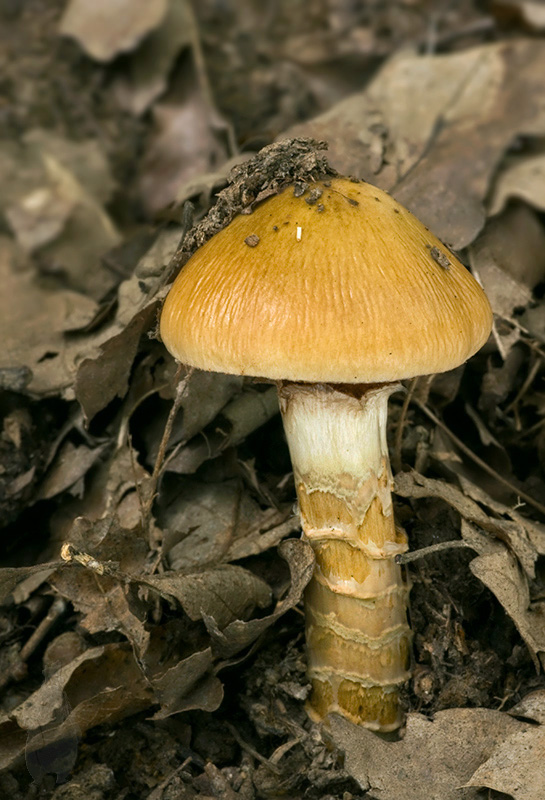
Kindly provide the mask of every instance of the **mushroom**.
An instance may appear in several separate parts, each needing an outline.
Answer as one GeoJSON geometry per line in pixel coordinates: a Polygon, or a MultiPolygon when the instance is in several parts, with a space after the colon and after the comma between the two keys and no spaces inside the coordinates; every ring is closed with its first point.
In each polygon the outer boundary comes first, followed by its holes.
{"type": "Polygon", "coordinates": [[[483,345],[490,332],[492,316],[488,300],[476,280],[428,229],[388,194],[364,182],[337,177],[316,183],[303,195],[292,186],[256,205],[252,214],[241,214],[197,251],[178,275],[165,301],[160,324],[161,337],[171,353],[183,363],[208,370],[275,380],[292,463],[304,538],[312,545],[317,562],[305,598],[308,674],[312,687],[309,710],[316,720],[335,710],[357,724],[385,733],[403,724],[398,689],[408,678],[411,635],[406,613],[409,585],[394,557],[407,549],[406,534],[394,524],[391,495],[392,481],[386,438],[387,401],[401,379],[449,370],[463,363],[483,345]]]}

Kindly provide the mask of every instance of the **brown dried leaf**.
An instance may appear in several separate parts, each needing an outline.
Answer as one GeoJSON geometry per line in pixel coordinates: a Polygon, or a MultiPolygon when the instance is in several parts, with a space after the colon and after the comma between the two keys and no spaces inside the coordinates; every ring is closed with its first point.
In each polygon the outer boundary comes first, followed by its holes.
{"type": "Polygon", "coordinates": [[[220,415],[203,435],[198,435],[188,442],[168,463],[168,470],[182,474],[193,474],[206,459],[216,458],[226,447],[234,446],[244,440],[248,435],[271,419],[279,411],[276,387],[271,387],[262,392],[248,389],[237,396],[223,409],[220,415]]]}
{"type": "Polygon", "coordinates": [[[291,581],[290,589],[285,598],[278,602],[273,613],[265,617],[246,622],[239,620],[233,622],[222,631],[212,617],[205,617],[205,622],[216,649],[225,657],[229,657],[246,647],[279,619],[287,611],[295,606],[301,599],[303,592],[311,577],[314,569],[314,555],[311,547],[302,540],[288,539],[279,546],[279,553],[287,562],[290,569],[291,581]]]}
{"type": "MultiPolygon", "coordinates": [[[[114,515],[116,527],[134,531],[134,535],[129,534],[127,553],[122,554],[124,564],[128,555],[133,553],[138,557],[132,567],[138,570],[145,555],[145,550],[139,530],[141,522],[141,511],[135,484],[145,484],[149,479],[149,475],[126,442],[112,452],[109,458],[100,461],[86,479],[85,492],[82,497],[63,504],[51,520],[52,541],[60,548],[64,542],[70,541],[73,536],[81,549],[99,546],[102,533],[108,534],[109,517],[114,515]],[[79,532],[81,528],[84,534],[83,539],[79,532]]],[[[116,559],[120,558],[114,554],[108,557],[116,559]]]]}
{"type": "Polygon", "coordinates": [[[117,315],[108,324],[85,335],[69,337],[63,335],[64,331],[73,330],[77,321],[80,326],[95,317],[97,308],[92,300],[76,293],[42,288],[31,273],[20,269],[21,258],[12,242],[5,238],[0,240],[0,274],[5,290],[0,297],[0,334],[5,343],[3,370],[31,370],[33,377],[27,384],[34,395],[59,394],[67,399],[74,399],[73,386],[77,369],[81,365],[77,388],[88,417],[105,407],[119,392],[124,393],[133,358],[141,333],[154,319],[155,307],[150,297],[161,289],[163,268],[174,252],[179,240],[179,233],[174,229],[160,236],[149,251],[140,261],[132,277],[120,285],[118,292],[117,315]]]}
{"type": "Polygon", "coordinates": [[[40,485],[35,496],[35,500],[49,499],[72,487],[81,480],[92,466],[103,453],[105,449],[105,444],[92,448],[85,445],[74,446],[70,441],[66,441],[61,447],[40,485]]]}
{"type": "Polygon", "coordinates": [[[61,165],[66,171],[74,176],[77,181],[96,202],[102,206],[110,200],[116,187],[108,160],[99,140],[95,139],[87,139],[80,141],[74,141],[61,136],[50,130],[34,128],[24,134],[23,141],[27,147],[30,156],[36,156],[43,164],[43,156],[48,155],[61,165]]]}
{"type": "Polygon", "coordinates": [[[164,278],[164,269],[174,254],[180,239],[179,229],[174,228],[160,234],[151,247],[138,262],[133,275],[119,286],[116,317],[112,322],[74,344],[80,366],[75,383],[75,391],[88,421],[119,394],[123,395],[126,391],[128,379],[140,337],[155,319],[158,304],[166,292],[163,286],[164,278]]]}
{"type": "Polygon", "coordinates": [[[545,689],[539,689],[527,695],[509,711],[512,716],[535,721],[541,725],[545,725],[545,689]]]}
{"type": "Polygon", "coordinates": [[[171,569],[187,571],[206,564],[239,560],[250,555],[255,555],[277,544],[287,535],[298,529],[300,523],[290,511],[279,511],[274,508],[261,509],[258,503],[243,491],[239,481],[233,480],[216,483],[202,483],[186,480],[180,487],[176,486],[172,492],[172,497],[164,497],[165,511],[160,520],[161,526],[167,530],[163,544],[163,553],[167,555],[171,569]]]}
{"type": "Polygon", "coordinates": [[[188,657],[169,669],[159,677],[150,678],[153,687],[155,696],[161,705],[161,709],[154,715],[153,719],[164,719],[176,713],[197,708],[209,711],[215,711],[219,706],[223,698],[223,688],[220,680],[212,675],[205,676],[212,668],[214,661],[211,649],[207,648],[188,657]]]}
{"type": "Polygon", "coordinates": [[[36,395],[61,393],[72,381],[75,353],[67,353],[68,348],[63,334],[67,321],[76,309],[83,314],[94,314],[96,307],[94,301],[73,291],[63,290],[50,290],[43,288],[36,282],[34,274],[27,270],[16,269],[17,256],[13,243],[6,238],[0,238],[0,279],[4,290],[0,294],[0,337],[3,343],[3,366],[15,369],[25,367],[31,369],[32,375],[27,388],[36,395]]]}
{"type": "Polygon", "coordinates": [[[526,308],[522,315],[520,317],[520,322],[528,332],[529,334],[540,342],[545,343],[545,303],[540,303],[534,307],[526,308]]]}
{"type": "Polygon", "coordinates": [[[483,787],[510,795],[516,800],[542,800],[545,784],[545,728],[540,725],[530,727],[511,736],[497,746],[487,761],[478,768],[466,786],[483,787]]]}
{"type": "Polygon", "coordinates": [[[100,151],[96,142],[88,141],[77,144],[35,128],[25,136],[20,147],[13,153],[7,145],[0,148],[0,178],[8,186],[0,200],[0,206],[21,247],[28,253],[37,253],[41,269],[65,274],[71,287],[98,298],[105,294],[114,284],[115,277],[104,268],[100,260],[104,253],[119,243],[120,236],[103,205],[112,193],[113,183],[105,156],[100,151]]]}
{"type": "Polygon", "coordinates": [[[140,578],[141,583],[156,590],[164,597],[176,599],[191,620],[196,621],[211,617],[220,630],[234,621],[248,619],[255,607],[264,608],[271,602],[271,594],[269,586],[259,578],[241,567],[230,565],[223,565],[205,572],[186,575],[171,572],[140,578]]]}
{"type": "Polygon", "coordinates": [[[512,555],[506,551],[479,556],[469,563],[470,568],[473,574],[485,585],[489,588],[501,604],[514,623],[533,656],[537,670],[540,666],[539,656],[545,666],[545,602],[531,604],[527,578],[521,571],[512,555]]]}
{"type": "MultiPolygon", "coordinates": [[[[169,443],[170,449],[189,440],[203,430],[235,396],[239,394],[243,385],[243,377],[201,371],[195,369],[187,380],[181,412],[177,416],[169,443]]],[[[154,463],[170,409],[169,407],[163,414],[149,420],[145,429],[141,433],[150,461],[154,463]]],[[[171,400],[174,396],[176,387],[174,379],[178,369],[178,363],[172,360],[165,371],[166,384],[159,393],[161,397],[171,400]]]]}
{"type": "Polygon", "coordinates": [[[129,376],[142,334],[150,327],[155,320],[158,304],[152,303],[141,310],[117,333],[99,345],[98,353],[82,359],[79,364],[74,388],[76,397],[82,409],[87,423],[117,397],[124,397],[128,389],[129,376]]]}
{"type": "Polygon", "coordinates": [[[241,527],[249,524],[254,513],[259,510],[258,505],[243,491],[239,481],[232,480],[221,483],[199,483],[195,481],[186,481],[175,490],[174,497],[167,505],[166,512],[161,521],[162,525],[168,532],[165,537],[163,552],[168,555],[169,566],[175,571],[182,570],[186,571],[224,560],[225,553],[241,527]]]}
{"type": "Polygon", "coordinates": [[[14,720],[10,720],[7,714],[0,714],[0,771],[8,769],[20,761],[24,753],[27,739],[27,732],[21,729],[14,720]]]}
{"type": "Polygon", "coordinates": [[[278,545],[286,538],[300,529],[300,519],[290,510],[286,519],[286,512],[270,508],[259,514],[247,531],[239,531],[237,538],[233,541],[226,554],[226,560],[234,561],[256,555],[278,545]]]}
{"type": "Polygon", "coordinates": [[[445,55],[433,56],[397,55],[389,61],[363,93],[348,98],[313,120],[290,129],[286,135],[308,136],[329,141],[332,165],[345,174],[353,174],[389,190],[440,237],[455,249],[460,249],[475,239],[485,220],[484,202],[495,170],[507,148],[519,133],[538,136],[545,134],[545,110],[536,100],[541,94],[541,76],[545,71],[545,48],[540,40],[510,40],[445,55]],[[383,138],[382,158],[378,163],[373,144],[378,134],[383,138]]]}
{"type": "MultiPolygon", "coordinates": [[[[40,247],[40,261],[46,266],[66,274],[71,286],[99,299],[109,291],[115,283],[115,277],[102,267],[101,258],[106,252],[119,244],[121,237],[112,220],[104,209],[70,171],[60,162],[49,154],[44,154],[43,159],[46,176],[54,188],[54,193],[70,207],[70,212],[61,231],[52,242],[40,247]]],[[[30,225],[34,221],[31,216],[30,225]]]]}
{"type": "MultiPolygon", "coordinates": [[[[506,400],[513,389],[516,378],[525,360],[524,353],[521,348],[510,345],[506,349],[503,363],[499,367],[494,365],[491,358],[482,379],[481,397],[479,404],[493,419],[496,414],[497,406],[506,400]]],[[[502,325],[501,320],[496,322],[496,327],[502,338],[509,339],[514,330],[511,325],[502,325]]],[[[515,342],[520,336],[520,331],[516,330],[515,342]]]]}
{"type": "Polygon", "coordinates": [[[525,307],[532,299],[532,289],[545,278],[545,232],[536,214],[526,206],[519,204],[509,206],[506,211],[488,222],[484,230],[469,249],[470,264],[486,292],[495,315],[511,318],[516,307],[525,307]]]}
{"type": "MultiPolygon", "coordinates": [[[[50,196],[54,196],[60,188],[54,174],[48,173],[45,164],[47,158],[60,165],[65,172],[72,176],[78,185],[84,188],[88,196],[101,207],[110,199],[115,187],[107,159],[97,140],[91,139],[72,141],[49,130],[34,127],[23,135],[19,144],[7,141],[0,143],[0,173],[3,189],[0,199],[0,208],[15,206],[26,197],[35,193],[35,204],[47,212],[40,200],[39,191],[50,190],[50,196]]],[[[64,198],[71,206],[74,198],[65,194],[64,198]]],[[[26,210],[30,215],[34,203],[29,203],[26,210]]],[[[59,220],[61,227],[64,223],[62,215],[59,220]]],[[[56,215],[50,213],[53,219],[56,215]]]]}
{"type": "Polygon", "coordinates": [[[99,61],[108,61],[118,54],[132,50],[149,33],[161,24],[167,10],[167,0],[116,0],[115,5],[109,0],[70,0],[61,19],[59,29],[59,34],[74,37],[89,56],[99,61]]]}
{"type": "Polygon", "coordinates": [[[503,210],[510,199],[515,198],[521,200],[540,211],[545,211],[545,153],[509,157],[505,162],[495,181],[491,198],[489,213],[494,216],[503,210]]]}
{"type": "Polygon", "coordinates": [[[27,737],[22,732],[32,734],[38,731],[41,746],[69,737],[73,738],[75,730],[81,734],[96,725],[107,722],[112,723],[146,708],[153,702],[152,692],[144,678],[129,648],[119,644],[111,644],[100,647],[91,648],[58,670],[48,679],[28,698],[10,712],[0,723],[0,743],[8,745],[0,750],[0,769],[12,766],[24,751],[27,737]],[[56,713],[65,707],[69,712],[66,718],[56,719],[56,713]]]}
{"type": "Polygon", "coordinates": [[[32,576],[36,578],[38,585],[45,580],[56,570],[65,566],[62,562],[55,561],[24,567],[8,567],[0,569],[0,605],[8,601],[18,585],[32,576]]]}
{"type": "Polygon", "coordinates": [[[242,376],[206,372],[196,369],[192,374],[184,396],[183,418],[179,427],[179,440],[187,440],[194,436],[205,428],[233,398],[239,395],[243,387],[243,380],[242,376]]]}
{"type": "Polygon", "coordinates": [[[460,788],[494,752],[496,748],[515,734],[528,731],[531,726],[515,720],[505,713],[484,709],[451,709],[435,714],[433,721],[419,714],[409,713],[404,739],[397,742],[387,742],[365,729],[356,726],[333,714],[330,719],[333,742],[346,754],[345,769],[377,800],[422,800],[422,796],[430,800],[477,800],[479,795],[473,788],[460,788]]]}
{"type": "Polygon", "coordinates": [[[466,496],[470,497],[477,502],[488,508],[499,516],[506,516],[513,522],[502,529],[506,532],[511,531],[508,541],[530,578],[534,577],[534,570],[528,570],[526,559],[522,556],[525,551],[530,558],[534,557],[526,547],[526,539],[530,542],[532,548],[540,555],[545,555],[545,525],[541,523],[521,515],[514,509],[499,502],[490,497],[481,487],[470,481],[463,476],[459,476],[460,483],[466,496]]]}
{"type": "Polygon", "coordinates": [[[224,126],[206,94],[191,63],[185,62],[178,70],[170,90],[161,103],[156,103],[153,108],[154,128],[143,160],[139,192],[143,205],[150,214],[158,212],[174,201],[182,184],[212,169],[227,158],[228,152],[222,135],[218,135],[224,126]]]}
{"type": "MultiPolygon", "coordinates": [[[[103,631],[116,631],[125,635],[140,658],[144,654],[149,643],[149,633],[146,628],[146,608],[133,587],[127,585],[120,579],[74,566],[58,572],[50,578],[50,584],[63,596],[70,600],[76,610],[82,613],[81,626],[91,633],[103,631]]],[[[138,530],[121,528],[116,516],[109,516],[97,521],[78,518],[69,534],[70,543],[99,561],[112,563],[121,574],[137,575],[142,571],[148,552],[148,545],[138,530]]]]}
{"type": "Polygon", "coordinates": [[[9,206],[5,209],[5,216],[21,247],[28,253],[38,250],[61,235],[75,206],[75,199],[63,194],[58,187],[39,187],[27,194],[16,204],[9,206]]]}
{"type": "Polygon", "coordinates": [[[395,492],[405,497],[438,497],[456,509],[465,520],[477,526],[509,546],[515,554],[529,577],[535,579],[535,562],[539,554],[545,553],[545,532],[540,524],[524,518],[512,509],[492,499],[481,489],[462,476],[458,476],[464,491],[444,481],[429,479],[413,471],[396,474],[395,480],[395,492]],[[499,516],[491,516],[484,511],[481,504],[488,508],[499,516]]]}
{"type": "Polygon", "coordinates": [[[184,47],[191,45],[197,35],[193,13],[188,0],[169,0],[166,14],[160,25],[147,37],[131,58],[128,69],[129,73],[128,78],[122,78],[118,83],[118,92],[122,105],[134,114],[139,115],[146,111],[151,105],[166,89],[169,74],[179,53],[184,47]]]}

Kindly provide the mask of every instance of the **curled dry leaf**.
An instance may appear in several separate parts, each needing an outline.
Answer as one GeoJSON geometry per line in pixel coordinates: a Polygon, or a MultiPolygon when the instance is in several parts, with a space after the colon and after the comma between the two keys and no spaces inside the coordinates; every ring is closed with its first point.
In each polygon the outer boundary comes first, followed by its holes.
{"type": "MultiPolygon", "coordinates": [[[[62,596],[71,601],[75,609],[82,614],[80,625],[91,633],[106,631],[117,631],[126,637],[141,658],[149,645],[149,635],[146,625],[146,606],[139,598],[136,591],[120,578],[75,567],[59,571],[50,578],[50,583],[62,596]]],[[[148,545],[138,529],[124,529],[115,515],[109,515],[99,520],[93,521],[82,518],[77,518],[69,534],[72,545],[94,557],[98,563],[113,564],[115,572],[137,574],[143,570],[148,553],[148,545]]]]}
{"type": "Polygon", "coordinates": [[[509,712],[512,716],[535,721],[541,725],[545,725],[545,689],[539,689],[525,696],[521,701],[511,708],[509,712]]]}
{"type": "Polygon", "coordinates": [[[436,497],[442,499],[458,511],[466,521],[477,526],[508,546],[516,555],[529,578],[535,578],[535,563],[539,555],[545,554],[545,531],[542,525],[525,518],[512,509],[492,499],[482,490],[460,475],[463,491],[445,481],[429,479],[413,471],[400,473],[395,478],[395,492],[404,497],[436,497]],[[485,513],[483,505],[493,512],[495,516],[485,513]]]}
{"type": "Polygon", "coordinates": [[[65,339],[64,332],[67,322],[76,310],[91,316],[96,310],[95,301],[70,290],[50,290],[43,288],[36,282],[34,274],[28,270],[17,269],[19,259],[14,243],[6,238],[0,238],[0,278],[4,288],[0,296],[0,336],[3,343],[3,365],[11,369],[28,368],[32,375],[26,387],[28,391],[36,395],[62,394],[73,383],[74,356],[65,339]]]}
{"type": "Polygon", "coordinates": [[[278,402],[276,387],[269,387],[263,392],[250,389],[235,397],[222,411],[220,415],[203,435],[198,435],[188,442],[168,463],[168,470],[182,474],[192,474],[207,460],[216,457],[228,447],[237,445],[255,430],[263,425],[278,412],[278,402]]]}
{"type": "Polygon", "coordinates": [[[246,622],[239,620],[233,622],[221,631],[213,618],[208,616],[204,618],[208,630],[211,635],[214,646],[222,656],[229,657],[247,646],[279,619],[287,611],[295,606],[301,599],[303,592],[311,577],[314,569],[314,555],[310,546],[305,542],[300,540],[288,539],[280,545],[279,550],[281,555],[287,562],[290,569],[291,585],[287,596],[279,601],[273,613],[265,617],[246,622]]]}
{"type": "Polygon", "coordinates": [[[510,199],[515,198],[523,201],[540,211],[545,211],[545,154],[541,153],[509,157],[506,161],[495,182],[491,196],[489,213],[494,216],[503,210],[510,199]]]}
{"type": "Polygon", "coordinates": [[[161,709],[154,715],[153,719],[165,719],[173,714],[197,708],[208,711],[213,711],[218,708],[223,698],[223,688],[220,680],[211,674],[207,675],[213,667],[214,659],[211,648],[197,652],[167,670],[160,677],[150,677],[155,696],[161,705],[161,709]]]}
{"type": "Polygon", "coordinates": [[[531,604],[528,579],[535,578],[535,562],[545,549],[545,533],[542,526],[524,518],[511,509],[489,498],[484,491],[467,480],[460,477],[465,494],[455,487],[442,481],[428,479],[413,472],[397,474],[395,481],[395,492],[406,497],[437,497],[443,499],[458,511],[463,518],[462,535],[467,544],[479,552],[479,556],[470,562],[470,569],[492,592],[513,621],[531,653],[537,668],[545,653],[545,602],[531,604]],[[475,525],[492,535],[494,539],[488,541],[479,534],[475,525]],[[489,516],[481,506],[489,507],[497,516],[489,516]]]}
{"type": "Polygon", "coordinates": [[[212,563],[234,561],[259,553],[279,544],[282,539],[299,528],[299,521],[292,512],[292,506],[281,511],[271,507],[264,509],[244,491],[238,480],[231,480],[220,483],[201,483],[186,479],[181,487],[176,486],[171,496],[165,497],[165,511],[160,517],[161,525],[166,531],[162,549],[172,569],[186,571],[212,563]]]}
{"type": "Polygon", "coordinates": [[[390,191],[450,246],[458,250],[473,241],[483,226],[486,214],[484,204],[494,174],[506,150],[518,134],[542,136],[545,132],[545,108],[535,100],[541,93],[541,76],[545,71],[545,51],[540,41],[527,39],[481,46],[448,55],[431,56],[399,55],[387,62],[365,91],[346,99],[315,119],[292,128],[287,134],[308,136],[329,141],[332,165],[344,174],[354,174],[390,191]],[[375,144],[377,134],[382,139],[381,158],[377,161],[375,144]]]}
{"type": "Polygon", "coordinates": [[[78,492],[75,486],[85,475],[105,451],[106,445],[102,444],[93,448],[83,445],[76,446],[67,440],[61,447],[40,485],[36,495],[37,500],[49,499],[68,489],[78,492]]]}
{"type": "Polygon", "coordinates": [[[256,555],[278,545],[285,539],[300,529],[300,520],[294,513],[291,506],[288,512],[270,508],[265,511],[261,511],[254,519],[250,528],[246,531],[241,531],[228,549],[226,557],[230,562],[256,555]]]}
{"type": "Polygon", "coordinates": [[[545,666],[545,602],[538,602],[531,604],[527,577],[520,571],[514,558],[508,551],[481,555],[470,562],[470,568],[473,574],[492,591],[516,626],[532,655],[537,669],[545,666]]]}
{"type": "Polygon", "coordinates": [[[122,105],[134,114],[139,115],[146,111],[151,105],[166,89],[169,75],[177,57],[183,48],[193,43],[198,34],[190,3],[186,0],[169,0],[166,13],[160,25],[148,36],[131,56],[128,68],[128,77],[120,79],[118,83],[118,94],[122,105]]]}
{"type": "Polygon", "coordinates": [[[112,194],[114,185],[106,158],[95,141],[91,140],[75,143],[40,129],[35,129],[28,132],[16,150],[5,145],[0,147],[0,178],[6,187],[0,199],[0,208],[24,252],[35,254],[41,270],[61,274],[70,287],[84,292],[98,299],[114,285],[116,279],[101,263],[102,255],[120,242],[120,235],[103,206],[112,194]]]}
{"type": "Polygon", "coordinates": [[[530,695],[509,712],[515,716],[523,716],[527,719],[534,719],[540,725],[531,725],[513,734],[503,741],[497,743],[490,757],[475,772],[466,785],[476,787],[485,787],[511,796],[516,800],[542,800],[545,783],[545,760],[543,756],[545,749],[545,692],[539,691],[530,695]]]}
{"type": "Polygon", "coordinates": [[[27,735],[41,729],[41,747],[68,737],[72,739],[76,730],[80,735],[92,727],[107,722],[113,722],[147,708],[152,701],[152,692],[144,678],[129,647],[121,644],[111,644],[100,647],[91,648],[58,670],[32,694],[0,721],[0,768],[10,767],[18,760],[24,751],[27,735]],[[56,720],[56,710],[66,708],[68,715],[64,719],[56,720]]]}
{"type": "Polygon", "coordinates": [[[230,565],[223,565],[204,572],[184,575],[172,572],[167,572],[160,575],[143,577],[139,580],[142,584],[156,590],[164,597],[177,600],[191,620],[196,621],[210,617],[220,630],[235,620],[247,619],[256,607],[263,608],[271,602],[271,594],[269,586],[259,578],[241,567],[230,565]]]}
{"type": "Polygon", "coordinates": [[[88,55],[99,61],[108,61],[118,54],[132,50],[143,38],[160,24],[167,11],[167,0],[116,0],[115,4],[107,0],[70,0],[61,19],[59,29],[60,34],[75,38],[88,55]]]}
{"type": "Polygon", "coordinates": [[[530,564],[530,560],[535,560],[535,555],[545,555],[545,526],[541,523],[521,515],[514,508],[505,505],[493,499],[480,487],[463,476],[459,476],[459,480],[465,495],[492,511],[499,517],[507,517],[507,526],[500,525],[500,530],[504,529],[504,538],[498,530],[498,538],[508,543],[517,557],[529,577],[534,579],[535,573],[530,564]]]}
{"type": "Polygon", "coordinates": [[[196,71],[195,60],[181,63],[173,79],[171,88],[162,101],[153,106],[154,129],[150,138],[142,164],[139,192],[143,205],[150,214],[157,213],[174,201],[181,186],[188,181],[213,169],[228,158],[226,126],[213,106],[205,75],[196,71]]]}
{"type": "Polygon", "coordinates": [[[365,729],[358,727],[335,715],[331,717],[331,733],[334,744],[346,753],[345,769],[375,800],[421,800],[424,796],[430,800],[478,800],[479,794],[473,788],[461,788],[494,752],[498,744],[508,741],[511,736],[527,732],[532,726],[513,719],[508,714],[486,709],[468,709],[441,710],[431,720],[420,714],[409,713],[404,739],[397,742],[387,742],[365,729]]]}
{"type": "Polygon", "coordinates": [[[545,278],[545,232],[535,212],[523,204],[511,205],[501,214],[489,221],[481,234],[471,246],[469,252],[470,264],[486,292],[495,315],[511,318],[515,309],[527,306],[532,299],[532,289],[545,278]]]}

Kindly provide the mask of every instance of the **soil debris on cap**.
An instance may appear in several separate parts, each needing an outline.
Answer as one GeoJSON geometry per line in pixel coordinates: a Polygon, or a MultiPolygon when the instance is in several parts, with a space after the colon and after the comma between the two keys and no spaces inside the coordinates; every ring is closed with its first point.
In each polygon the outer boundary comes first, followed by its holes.
{"type": "Polygon", "coordinates": [[[337,175],[336,170],[331,167],[324,152],[328,147],[327,143],[307,137],[286,138],[267,146],[256,155],[243,163],[234,167],[229,176],[227,187],[217,194],[217,201],[206,216],[186,234],[172,262],[171,268],[173,273],[178,271],[188,260],[193,253],[214,235],[231,222],[233,218],[246,210],[251,211],[252,204],[280,191],[288,185],[293,184],[300,189],[301,197],[308,189],[309,185],[337,175]]]}
{"type": "Polygon", "coordinates": [[[310,205],[315,205],[322,195],[324,191],[320,188],[316,187],[311,190],[308,197],[304,200],[310,205]]]}
{"type": "Polygon", "coordinates": [[[434,246],[430,248],[430,254],[433,260],[440,266],[445,270],[449,270],[451,263],[447,256],[438,248],[438,247],[434,246]]]}

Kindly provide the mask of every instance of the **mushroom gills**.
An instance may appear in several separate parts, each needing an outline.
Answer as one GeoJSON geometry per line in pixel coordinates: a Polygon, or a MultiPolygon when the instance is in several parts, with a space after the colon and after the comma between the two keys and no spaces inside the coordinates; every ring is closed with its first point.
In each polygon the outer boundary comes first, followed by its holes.
{"type": "Polygon", "coordinates": [[[315,571],[305,595],[308,674],[313,687],[308,710],[316,720],[335,710],[355,723],[385,733],[397,729],[403,720],[399,701],[399,687],[411,676],[408,670],[411,634],[407,619],[407,604],[409,585],[394,556],[407,550],[406,536],[394,523],[391,495],[392,481],[386,439],[387,402],[396,384],[340,386],[284,382],[279,387],[280,406],[292,461],[304,537],[312,545],[316,558],[315,571]]]}

